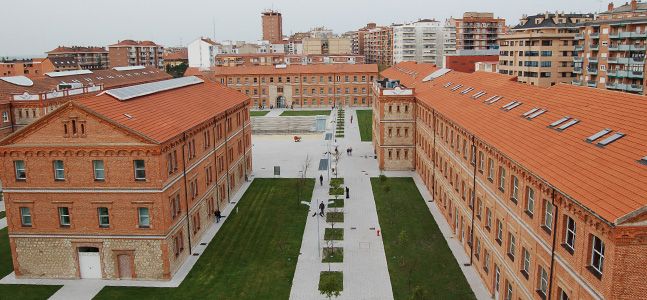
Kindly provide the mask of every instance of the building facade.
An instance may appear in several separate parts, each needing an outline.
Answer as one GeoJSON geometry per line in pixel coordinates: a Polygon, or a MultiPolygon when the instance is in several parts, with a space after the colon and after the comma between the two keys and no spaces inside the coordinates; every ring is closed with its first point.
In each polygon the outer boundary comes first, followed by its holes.
{"type": "MultiPolygon", "coordinates": [[[[137,93],[128,89],[109,90],[103,95],[68,102],[51,114],[0,142],[0,156],[10,244],[15,274],[19,278],[81,278],[169,280],[192,252],[206,230],[215,221],[214,212],[227,206],[231,195],[237,192],[251,170],[251,131],[248,108],[248,97],[214,83],[205,83],[194,77],[171,79],[179,82],[182,87],[132,98],[137,93]]],[[[150,87],[140,86],[135,88],[152,91],[150,87]]]]}
{"type": "Polygon", "coordinates": [[[92,46],[86,47],[74,46],[70,47],[64,46],[60,46],[50,51],[46,52],[48,58],[71,57],[77,61],[81,69],[88,70],[94,70],[107,69],[109,66],[109,62],[108,51],[103,47],[98,47],[92,46]]]}
{"type": "Polygon", "coordinates": [[[200,68],[206,69],[214,66],[216,61],[215,57],[219,54],[218,47],[216,42],[208,38],[202,38],[196,39],[187,46],[188,50],[188,55],[189,67],[200,68]]]}
{"type": "Polygon", "coordinates": [[[144,66],[153,66],[159,68],[164,68],[163,58],[164,50],[163,46],[157,44],[151,41],[145,41],[123,40],[115,44],[108,46],[108,55],[110,67],[144,66]]]}
{"type": "Polygon", "coordinates": [[[647,43],[647,3],[643,3],[633,0],[629,3],[616,8],[611,2],[607,11],[599,14],[597,20],[581,24],[580,31],[574,38],[579,42],[574,48],[577,56],[573,57],[574,65],[573,73],[577,75],[572,84],[632,93],[645,94],[644,68],[647,43]]]}
{"type": "MultiPolygon", "coordinates": [[[[239,91],[251,98],[250,104],[255,108],[286,107],[315,107],[322,108],[338,106],[370,107],[372,102],[371,82],[378,77],[377,65],[361,64],[315,64],[313,65],[287,65],[217,68],[200,74],[205,78],[222,84],[239,91]]],[[[190,70],[188,74],[199,74],[190,70]]]]}
{"type": "Polygon", "coordinates": [[[546,87],[560,83],[571,83],[573,79],[573,57],[575,53],[572,49],[579,44],[575,39],[575,35],[579,33],[579,24],[595,19],[593,14],[579,14],[545,13],[532,16],[524,16],[518,25],[514,27],[506,34],[499,36],[499,73],[517,76],[519,82],[546,87]]]}
{"type": "Polygon", "coordinates": [[[452,27],[456,28],[456,46],[457,50],[489,50],[498,49],[498,45],[497,40],[500,34],[505,33],[505,20],[501,18],[495,18],[493,13],[485,12],[465,12],[462,19],[450,19],[449,21],[452,27]]]}
{"type": "Polygon", "coordinates": [[[262,39],[271,43],[280,43],[283,41],[282,22],[282,15],[279,11],[271,10],[267,10],[262,13],[262,39]]]}
{"type": "Polygon", "coordinates": [[[643,266],[647,249],[646,203],[647,157],[644,116],[647,103],[639,96],[563,84],[542,88],[514,82],[511,76],[485,72],[465,73],[436,69],[411,63],[401,63],[381,73],[388,80],[374,86],[374,137],[381,168],[385,170],[414,169],[433,197],[433,203],[440,211],[469,259],[465,262],[475,270],[494,299],[642,299],[647,292],[644,282],[647,271],[643,266]],[[614,113],[603,108],[610,105],[619,110],[614,113]],[[623,114],[623,119],[608,117],[617,113],[623,114]]]}
{"type": "Polygon", "coordinates": [[[421,63],[430,63],[438,65],[442,65],[442,61],[444,46],[444,41],[443,28],[439,21],[424,19],[412,23],[404,24],[397,24],[392,26],[393,30],[393,62],[396,64],[403,61],[413,61],[421,63]]]}
{"type": "Polygon", "coordinates": [[[56,72],[76,70],[80,69],[78,62],[72,57],[61,56],[61,57],[38,58],[17,60],[0,60],[0,76],[15,76],[38,77],[50,72],[56,72]]]}
{"type": "Polygon", "coordinates": [[[366,62],[370,64],[377,64],[386,67],[393,65],[393,28],[385,26],[373,27],[375,28],[368,29],[363,32],[364,42],[364,53],[366,62]]]}

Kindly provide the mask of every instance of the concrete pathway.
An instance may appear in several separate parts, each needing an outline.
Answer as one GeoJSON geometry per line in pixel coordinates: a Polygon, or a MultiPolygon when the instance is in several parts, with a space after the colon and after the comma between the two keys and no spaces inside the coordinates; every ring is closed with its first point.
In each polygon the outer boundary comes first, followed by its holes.
{"type": "MultiPolygon", "coordinates": [[[[14,271],[0,280],[0,284],[25,284],[48,285],[64,285],[49,299],[59,299],[63,300],[72,299],[78,300],[87,299],[91,299],[105,286],[128,286],[151,287],[178,287],[201,256],[190,255],[175,274],[171,280],[167,281],[110,280],[92,279],[16,279],[14,271]]],[[[222,226],[228,219],[224,218],[222,222],[212,224],[209,229],[205,232],[202,238],[192,249],[192,253],[202,253],[215,236],[222,226]],[[202,243],[206,243],[206,245],[199,245],[202,243]]],[[[231,201],[235,202],[228,205],[223,211],[223,215],[230,215],[248,187],[251,185],[251,182],[245,182],[238,192],[232,197],[231,201]]]]}
{"type": "MultiPolygon", "coordinates": [[[[5,228],[6,226],[7,228],[7,218],[5,217],[0,219],[0,230],[5,228]]],[[[0,212],[3,211],[5,211],[5,201],[0,201],[0,212]]]]}
{"type": "MultiPolygon", "coordinates": [[[[383,242],[376,232],[379,226],[375,204],[370,183],[370,174],[378,174],[377,164],[369,154],[373,153],[371,143],[361,143],[357,123],[350,124],[350,114],[354,115],[354,110],[346,110],[345,137],[337,140],[339,152],[345,153],[347,147],[353,147],[353,156],[343,155],[339,162],[338,169],[339,176],[344,178],[345,186],[349,187],[351,198],[345,201],[345,207],[339,210],[345,213],[345,222],[336,224],[335,228],[344,228],[344,241],[336,242],[335,247],[344,247],[344,262],[330,264],[330,270],[344,272],[344,289],[339,299],[393,299],[383,242]]],[[[318,290],[319,272],[329,270],[329,264],[321,262],[321,248],[326,246],[323,236],[325,228],[330,226],[321,217],[309,217],[307,221],[300,255],[293,282],[290,299],[326,299],[318,290]]],[[[329,180],[326,180],[323,186],[316,186],[310,208],[314,212],[321,200],[327,201],[328,197],[329,180]]],[[[321,143],[319,152],[326,152],[326,143],[321,143]]],[[[309,143],[308,148],[318,146],[309,143]]],[[[317,150],[306,150],[308,154],[317,150]]],[[[336,112],[332,115],[336,118],[336,112]]]]}

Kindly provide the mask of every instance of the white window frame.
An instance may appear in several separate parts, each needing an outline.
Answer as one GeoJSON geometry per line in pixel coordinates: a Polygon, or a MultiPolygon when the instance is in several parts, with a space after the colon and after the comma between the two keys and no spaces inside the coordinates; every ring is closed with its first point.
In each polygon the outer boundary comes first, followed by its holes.
{"type": "Polygon", "coordinates": [[[554,215],[553,209],[554,211],[554,205],[549,201],[545,201],[544,221],[543,224],[548,230],[552,230],[552,226],[554,221],[554,215]]]}
{"type": "Polygon", "coordinates": [[[32,220],[31,209],[28,207],[21,207],[19,208],[21,219],[21,224],[22,226],[31,227],[33,223],[32,220]]]}
{"type": "Polygon", "coordinates": [[[134,173],[134,179],[139,181],[146,180],[146,174],[145,161],[143,160],[135,160],[133,161],[134,173]],[[143,170],[143,177],[138,177],[138,172],[142,172],[143,170]],[[138,162],[140,162],[144,165],[141,166],[138,166],[138,162]]]}
{"type": "Polygon", "coordinates": [[[139,228],[150,228],[151,226],[150,209],[147,207],[138,207],[138,222],[139,228]]]}
{"type": "Polygon", "coordinates": [[[512,175],[512,189],[511,198],[518,202],[519,183],[518,179],[516,176],[512,175]]]}
{"type": "Polygon", "coordinates": [[[15,162],[14,160],[14,165],[16,180],[25,180],[27,179],[26,174],[25,160],[17,160],[15,162]]]}
{"type": "Polygon", "coordinates": [[[569,216],[568,215],[565,224],[566,226],[564,243],[566,246],[572,250],[575,250],[576,232],[577,228],[575,227],[577,226],[575,220],[569,216]],[[572,236],[572,239],[570,243],[569,242],[569,236],[572,236]],[[572,228],[568,225],[572,224],[572,228]]]}
{"type": "Polygon", "coordinates": [[[65,180],[65,171],[64,164],[63,160],[55,160],[53,161],[54,175],[54,179],[58,181],[61,181],[65,180]]]}
{"type": "Polygon", "coordinates": [[[59,221],[60,226],[70,226],[71,224],[71,219],[68,207],[58,207],[59,221]]]}
{"type": "Polygon", "coordinates": [[[539,278],[538,291],[544,295],[545,296],[547,296],[548,282],[548,275],[546,271],[543,267],[540,266],[539,278]]]}
{"type": "Polygon", "coordinates": [[[530,252],[524,247],[523,249],[522,247],[523,257],[523,271],[527,273],[525,274],[530,274],[530,267],[531,261],[530,252]]]}
{"type": "Polygon", "coordinates": [[[604,256],[605,248],[604,242],[601,239],[594,235],[592,235],[592,237],[591,242],[592,240],[591,249],[591,264],[590,262],[591,267],[601,274],[603,273],[604,256]],[[596,240],[599,241],[600,249],[596,249],[596,240]],[[597,254],[599,256],[598,261],[596,264],[595,258],[597,254]]]}
{"type": "Polygon", "coordinates": [[[99,227],[103,228],[107,228],[110,227],[110,223],[109,208],[105,207],[98,207],[97,210],[98,215],[99,227]],[[105,209],[105,214],[102,213],[102,209],[105,209]],[[108,222],[103,222],[104,220],[103,221],[104,217],[107,221],[108,222]]]}
{"type": "Polygon", "coordinates": [[[500,166],[499,169],[499,189],[503,191],[505,191],[505,183],[506,171],[504,167],[500,166]]]}
{"type": "Polygon", "coordinates": [[[508,239],[508,245],[507,254],[511,256],[514,260],[516,249],[516,238],[512,232],[509,232],[508,239]]]}
{"type": "Polygon", "coordinates": [[[3,123],[4,122],[9,122],[9,116],[7,111],[4,111],[2,114],[3,123]]]}
{"type": "Polygon", "coordinates": [[[529,187],[527,189],[527,194],[526,196],[527,200],[526,207],[526,211],[532,215],[533,213],[534,215],[535,199],[535,192],[533,188],[529,187]]]}
{"type": "Polygon", "coordinates": [[[95,180],[100,181],[104,181],[105,179],[105,165],[103,160],[93,160],[93,175],[95,180]],[[101,166],[99,167],[98,165],[100,162],[101,166]],[[99,176],[99,171],[101,174],[101,176],[99,176]]]}
{"type": "Polygon", "coordinates": [[[491,158],[489,158],[488,161],[488,171],[487,178],[492,181],[493,181],[494,177],[494,160],[491,158]]]}

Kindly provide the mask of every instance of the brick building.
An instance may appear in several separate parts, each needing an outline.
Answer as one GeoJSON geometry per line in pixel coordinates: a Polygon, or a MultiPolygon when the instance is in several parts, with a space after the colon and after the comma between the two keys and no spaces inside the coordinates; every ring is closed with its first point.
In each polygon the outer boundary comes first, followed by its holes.
{"type": "Polygon", "coordinates": [[[98,93],[105,89],[109,89],[172,78],[168,74],[154,67],[133,67],[102,70],[88,70],[53,72],[47,73],[40,77],[28,78],[24,76],[6,76],[0,77],[0,113],[2,117],[0,125],[0,139],[31,123],[62,105],[71,99],[98,93]]]}
{"type": "Polygon", "coordinates": [[[647,125],[644,121],[647,106],[644,97],[562,84],[544,88],[518,83],[514,77],[488,72],[463,73],[414,63],[401,63],[380,74],[390,79],[374,84],[374,140],[380,165],[383,170],[415,169],[429,191],[474,268],[493,297],[501,299],[638,299],[647,294],[646,276],[647,250],[647,184],[647,125]]]}
{"type": "Polygon", "coordinates": [[[65,57],[72,57],[78,62],[81,69],[88,70],[92,70],[107,69],[109,65],[108,56],[108,51],[103,47],[97,47],[93,46],[87,47],[74,46],[70,47],[64,46],[60,46],[50,51],[46,52],[48,58],[65,57]]]}
{"type": "Polygon", "coordinates": [[[49,57],[47,58],[37,58],[16,60],[18,59],[10,60],[0,60],[0,76],[17,76],[36,77],[43,76],[45,73],[76,70],[80,69],[79,63],[72,57],[49,57]]]}
{"type": "Polygon", "coordinates": [[[314,55],[275,53],[258,53],[254,54],[220,54],[215,56],[215,67],[258,66],[271,66],[284,64],[293,65],[324,64],[363,64],[365,61],[363,56],[350,54],[346,55],[314,55]]]}
{"type": "Polygon", "coordinates": [[[0,165],[6,203],[10,245],[15,273],[18,278],[83,278],[169,280],[191,253],[191,249],[215,220],[214,212],[225,207],[231,194],[237,191],[251,169],[251,129],[248,110],[249,97],[215,83],[206,83],[194,76],[109,90],[101,95],[71,101],[27,127],[0,141],[0,165]]]}
{"type": "Polygon", "coordinates": [[[164,47],[151,41],[144,41],[124,40],[108,46],[108,55],[110,67],[141,66],[153,66],[159,68],[163,68],[164,66],[163,59],[164,47]]]}
{"type": "Polygon", "coordinates": [[[363,50],[366,62],[372,64],[377,64],[386,67],[393,65],[393,28],[385,26],[377,26],[373,27],[374,24],[368,24],[366,28],[371,28],[364,30],[360,30],[363,36],[364,42],[364,46],[363,50]]]}
{"type": "Polygon", "coordinates": [[[505,19],[499,18],[495,18],[493,13],[483,12],[465,12],[462,19],[450,19],[449,22],[456,30],[456,48],[458,51],[463,50],[487,50],[498,49],[497,39],[499,35],[505,33],[505,19]]]}
{"type": "Polygon", "coordinates": [[[255,108],[260,106],[271,107],[330,107],[334,105],[341,106],[370,106],[372,102],[371,83],[378,75],[377,65],[361,64],[318,64],[314,65],[287,65],[217,68],[207,71],[200,71],[190,68],[186,74],[198,75],[223,84],[247,95],[251,98],[250,104],[255,108]]]}
{"type": "Polygon", "coordinates": [[[475,71],[475,66],[477,62],[499,62],[499,55],[468,55],[454,54],[450,54],[443,57],[443,62],[442,66],[445,68],[451,69],[455,71],[470,73],[475,71]]]}
{"type": "Polygon", "coordinates": [[[577,55],[573,57],[574,67],[573,72],[577,77],[573,80],[573,84],[632,93],[645,94],[644,68],[647,51],[647,4],[634,0],[619,7],[614,7],[613,3],[608,4],[608,11],[599,14],[597,20],[581,24],[580,31],[574,38],[579,42],[574,48],[577,55]]]}
{"type": "Polygon", "coordinates": [[[594,19],[594,14],[543,13],[531,16],[525,16],[521,19],[519,24],[515,26],[506,34],[499,36],[499,73],[517,76],[519,82],[546,87],[558,83],[570,83],[573,79],[573,57],[576,53],[572,50],[578,43],[574,38],[578,31],[579,24],[594,19]]]}
{"type": "Polygon", "coordinates": [[[282,15],[280,12],[273,10],[267,10],[262,13],[262,39],[271,43],[280,43],[283,41],[282,22],[282,15]]]}

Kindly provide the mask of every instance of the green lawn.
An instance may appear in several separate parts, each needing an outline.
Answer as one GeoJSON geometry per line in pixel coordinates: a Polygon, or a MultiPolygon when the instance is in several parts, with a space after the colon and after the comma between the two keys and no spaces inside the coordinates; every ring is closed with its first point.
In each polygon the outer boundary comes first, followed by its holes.
{"type": "MultiPolygon", "coordinates": [[[[248,189],[238,205],[238,213],[227,216],[225,223],[181,285],[177,288],[106,287],[94,299],[282,299],[288,299],[299,253],[308,210],[306,206],[300,204],[296,198],[295,184],[298,179],[267,179],[257,178],[248,189]]],[[[310,200],[315,183],[314,179],[307,179],[304,189],[306,193],[301,198],[310,200]]]]}
{"type": "Polygon", "coordinates": [[[330,115],[331,110],[286,110],[279,116],[309,116],[326,115],[330,115]]]}
{"type": "Polygon", "coordinates": [[[327,212],[326,215],[326,222],[331,223],[343,223],[344,221],[344,216],[343,212],[327,212]]]}
{"type": "Polygon", "coordinates": [[[357,110],[357,122],[359,126],[361,141],[372,141],[372,110],[357,110]]]}
{"type": "Polygon", "coordinates": [[[268,114],[270,112],[268,111],[250,111],[250,116],[253,117],[260,116],[264,116],[268,114]]]}
{"type": "Polygon", "coordinates": [[[343,262],[343,248],[341,247],[336,247],[328,248],[330,247],[326,247],[324,248],[323,249],[323,254],[322,263],[339,263],[343,262]]]}
{"type": "Polygon", "coordinates": [[[338,199],[330,198],[329,201],[334,201],[333,203],[328,205],[328,208],[343,208],[344,206],[344,199],[342,198],[338,199]]]}
{"type": "MultiPolygon", "coordinates": [[[[22,299],[47,299],[58,290],[62,286],[31,285],[0,285],[0,299],[11,299],[15,300],[22,299]]],[[[13,266],[12,262],[8,236],[8,229],[6,228],[0,230],[0,278],[2,278],[9,274],[13,271],[13,266]]]]}
{"type": "Polygon", "coordinates": [[[372,187],[383,237],[393,292],[395,300],[411,299],[414,290],[419,289],[427,296],[423,299],[475,299],[474,295],[449,248],[444,238],[418,190],[412,178],[387,178],[384,182],[377,178],[371,178],[372,187]],[[390,186],[390,191],[385,191],[384,186],[390,186]]]}
{"type": "Polygon", "coordinates": [[[344,233],[343,228],[326,228],[325,231],[324,236],[324,240],[343,240],[344,233]]]}

